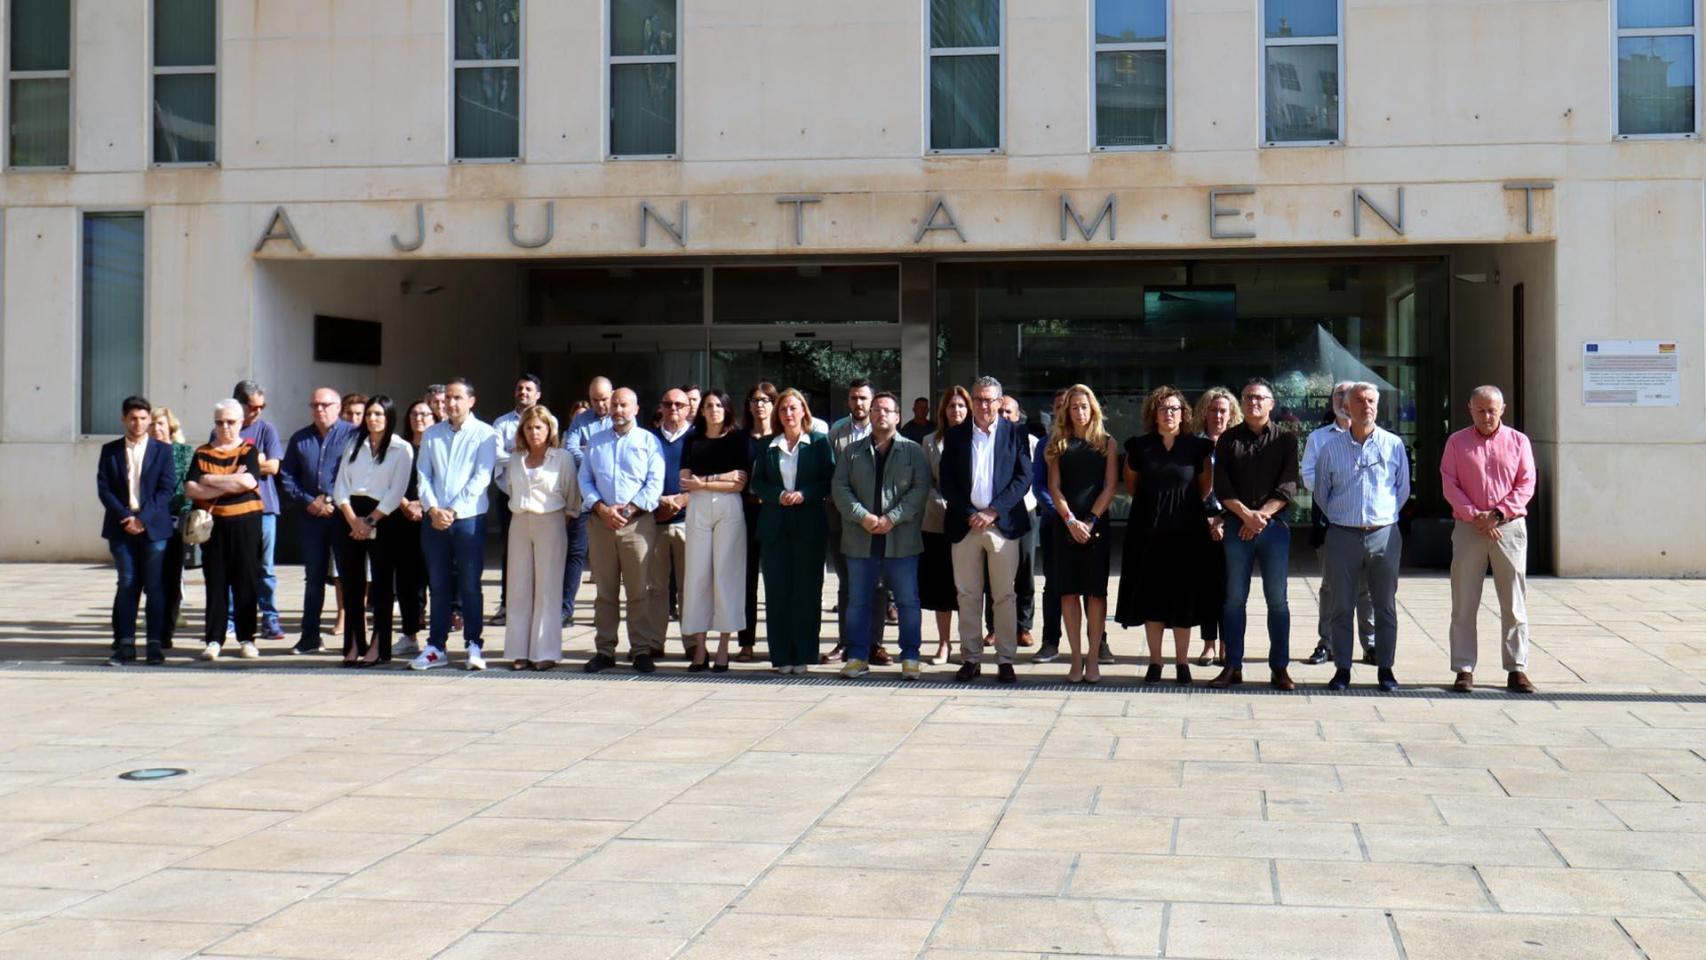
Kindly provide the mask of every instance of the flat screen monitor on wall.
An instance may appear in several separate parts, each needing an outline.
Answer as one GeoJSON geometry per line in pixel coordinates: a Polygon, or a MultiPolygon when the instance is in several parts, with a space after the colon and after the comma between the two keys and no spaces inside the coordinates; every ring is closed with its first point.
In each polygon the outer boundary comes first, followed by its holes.
{"type": "Polygon", "coordinates": [[[322,315],[315,315],[314,320],[314,360],[318,362],[339,363],[357,365],[380,366],[382,356],[382,326],[379,322],[322,315]]]}

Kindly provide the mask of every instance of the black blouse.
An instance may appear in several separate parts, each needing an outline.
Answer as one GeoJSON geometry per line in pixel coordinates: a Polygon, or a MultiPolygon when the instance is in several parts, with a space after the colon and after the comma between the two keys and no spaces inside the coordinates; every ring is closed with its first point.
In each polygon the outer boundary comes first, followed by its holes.
{"type": "Polygon", "coordinates": [[[754,457],[750,454],[748,433],[743,429],[735,428],[714,439],[696,433],[688,440],[688,448],[682,460],[682,466],[695,476],[704,477],[737,471],[751,472],[754,457]]]}

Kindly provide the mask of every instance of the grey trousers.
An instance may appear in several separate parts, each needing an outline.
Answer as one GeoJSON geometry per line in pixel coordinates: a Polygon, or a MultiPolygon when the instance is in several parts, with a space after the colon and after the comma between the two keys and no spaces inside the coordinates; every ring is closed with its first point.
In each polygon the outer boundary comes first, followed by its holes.
{"type": "Polygon", "coordinates": [[[1450,654],[1453,672],[1474,671],[1478,652],[1477,618],[1487,570],[1490,564],[1500,608],[1502,665],[1507,672],[1526,671],[1529,649],[1529,626],[1526,613],[1526,558],[1527,540],[1525,519],[1517,518],[1499,527],[1500,539],[1496,542],[1481,534],[1470,522],[1455,521],[1452,537],[1450,654]]]}
{"type": "MultiPolygon", "coordinates": [[[[1355,609],[1358,638],[1363,651],[1371,651],[1374,645],[1375,625],[1373,607],[1366,578],[1360,578],[1358,582],[1355,609]]],[[[1320,647],[1331,649],[1331,640],[1329,624],[1329,612],[1332,607],[1328,577],[1322,576],[1318,598],[1318,636],[1320,647]]],[[[1325,544],[1316,551],[1318,560],[1325,571],[1326,548],[1325,544]]]]}
{"type": "Polygon", "coordinates": [[[1355,643],[1352,621],[1359,579],[1366,581],[1375,617],[1374,655],[1377,666],[1390,669],[1394,663],[1397,633],[1396,595],[1403,538],[1394,524],[1368,531],[1338,526],[1330,527],[1326,536],[1324,581],[1328,584],[1331,603],[1329,619],[1335,665],[1340,669],[1350,670],[1353,660],[1355,643]]]}

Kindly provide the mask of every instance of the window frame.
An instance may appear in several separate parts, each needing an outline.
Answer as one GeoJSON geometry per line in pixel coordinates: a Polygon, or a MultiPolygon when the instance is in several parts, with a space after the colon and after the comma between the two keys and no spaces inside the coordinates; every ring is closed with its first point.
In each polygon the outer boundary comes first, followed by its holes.
{"type": "Polygon", "coordinates": [[[1174,136],[1174,91],[1173,74],[1174,0],[1162,0],[1165,11],[1165,36],[1161,42],[1113,43],[1098,43],[1096,29],[1096,11],[1098,0],[1087,0],[1089,49],[1088,90],[1089,116],[1089,151],[1094,152],[1142,152],[1165,151],[1173,148],[1174,136]],[[1097,86],[1097,54],[1102,53],[1156,51],[1163,51],[1166,86],[1166,121],[1164,142],[1157,144],[1123,145],[1099,145],[1097,86]]]}
{"type": "Polygon", "coordinates": [[[1346,44],[1346,0],[1336,0],[1336,34],[1329,36],[1270,38],[1266,36],[1266,8],[1270,0],[1259,0],[1255,28],[1257,44],[1258,144],[1263,149],[1279,149],[1303,147],[1341,147],[1346,145],[1346,111],[1347,93],[1345,48],[1346,44]],[[1269,48],[1277,46],[1324,46],[1329,44],[1335,46],[1338,75],[1337,121],[1338,138],[1318,140],[1277,141],[1268,139],[1267,58],[1269,48]]]}
{"type": "Polygon", "coordinates": [[[223,2],[214,2],[214,60],[210,66],[162,67],[155,65],[154,34],[159,0],[148,0],[145,48],[149,74],[148,106],[149,116],[146,126],[146,147],[150,168],[171,169],[195,169],[216,168],[221,164],[220,134],[223,127],[222,119],[223,93],[222,85],[219,81],[222,55],[223,2]],[[174,75],[212,75],[214,84],[214,118],[213,159],[209,161],[156,161],[155,156],[155,125],[152,113],[157,100],[155,85],[158,77],[174,75]]]}
{"type": "Polygon", "coordinates": [[[520,16],[517,44],[517,57],[512,59],[462,60],[457,59],[456,10],[459,0],[450,0],[446,5],[447,24],[446,35],[448,121],[447,125],[446,153],[450,164],[514,164],[524,162],[526,151],[526,50],[528,35],[528,0],[516,0],[520,16]],[[511,157],[458,157],[456,151],[457,115],[457,73],[462,70],[501,69],[516,69],[518,86],[516,90],[517,116],[516,155],[511,157]]]}
{"type": "Polygon", "coordinates": [[[998,0],[998,44],[993,47],[961,47],[939,48],[931,46],[931,21],[933,0],[922,0],[921,39],[924,52],[921,89],[922,99],[922,148],[925,156],[986,156],[1001,155],[1006,152],[1008,98],[1007,93],[1007,60],[1009,0],[998,0]],[[931,145],[932,109],[932,67],[937,56],[991,56],[997,57],[998,128],[996,146],[984,148],[935,148],[931,145]]]}
{"type": "Polygon", "coordinates": [[[3,133],[4,171],[9,174],[16,173],[22,174],[38,172],[51,173],[75,170],[76,140],[76,78],[78,35],[77,30],[78,0],[66,0],[68,8],[68,37],[67,68],[63,70],[31,70],[13,71],[11,61],[12,19],[14,0],[4,0],[0,13],[4,25],[0,32],[0,56],[4,63],[5,91],[0,95],[5,126],[3,133]],[[15,80],[40,80],[64,78],[67,82],[67,155],[65,165],[37,165],[17,166],[12,163],[11,125],[14,109],[12,87],[15,80]]]}
{"type": "Polygon", "coordinates": [[[85,288],[88,265],[85,256],[87,245],[87,225],[89,217],[120,215],[139,217],[141,222],[141,298],[141,381],[138,396],[150,396],[148,355],[151,338],[151,308],[152,280],[150,266],[151,209],[145,206],[107,205],[76,206],[78,232],[74,260],[76,324],[74,338],[76,363],[73,435],[79,439],[103,440],[123,436],[122,430],[102,432],[84,430],[85,400],[85,352],[87,345],[87,327],[85,288]]]}
{"type": "Polygon", "coordinates": [[[1618,26],[1618,12],[1623,0],[1613,0],[1608,5],[1610,32],[1609,52],[1611,139],[1615,141],[1697,140],[1701,138],[1703,111],[1701,100],[1702,27],[1701,22],[1703,7],[1701,0],[1692,0],[1693,24],[1687,27],[1648,27],[1622,28],[1618,26]],[[1687,36],[1692,40],[1694,90],[1693,131],[1678,133],[1621,134],[1621,93],[1618,75],[1619,42],[1624,39],[1687,36]]]}
{"type": "Polygon", "coordinates": [[[612,50],[612,35],[614,28],[613,5],[619,0],[601,0],[602,105],[601,137],[603,160],[608,161],[677,161],[683,158],[684,108],[684,69],[685,5],[683,0],[674,0],[676,32],[674,55],[613,55],[612,50]],[[621,154],[614,152],[614,91],[613,74],[615,66],[669,63],[674,65],[674,151],[669,153],[647,154],[621,154]]]}

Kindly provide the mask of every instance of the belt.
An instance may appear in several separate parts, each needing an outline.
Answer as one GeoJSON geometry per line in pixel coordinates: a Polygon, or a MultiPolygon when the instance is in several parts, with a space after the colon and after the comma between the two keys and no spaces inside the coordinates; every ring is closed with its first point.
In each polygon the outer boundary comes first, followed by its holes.
{"type": "Polygon", "coordinates": [[[1358,525],[1330,524],[1330,526],[1364,533],[1382,530],[1392,525],[1390,524],[1368,525],[1358,525]]]}

